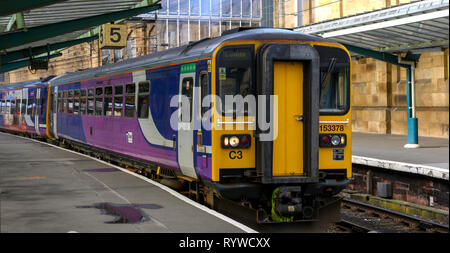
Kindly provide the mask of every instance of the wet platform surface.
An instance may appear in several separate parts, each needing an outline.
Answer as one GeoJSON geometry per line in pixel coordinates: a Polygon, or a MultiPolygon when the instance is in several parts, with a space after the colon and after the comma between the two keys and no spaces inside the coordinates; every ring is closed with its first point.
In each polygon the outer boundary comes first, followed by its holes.
{"type": "Polygon", "coordinates": [[[152,233],[179,232],[183,233],[238,232],[244,232],[241,228],[219,218],[212,214],[202,210],[172,195],[160,188],[141,179],[117,169],[86,157],[53,147],[45,144],[14,136],[0,133],[0,214],[1,232],[76,232],[141,232],[152,233]]]}
{"type": "Polygon", "coordinates": [[[420,147],[415,149],[408,149],[403,147],[407,142],[407,136],[403,135],[377,134],[373,134],[352,132],[352,147],[353,163],[370,163],[375,166],[384,166],[387,168],[402,170],[406,172],[422,174],[444,179],[448,180],[449,164],[449,138],[441,138],[419,137],[419,143],[420,147]]]}

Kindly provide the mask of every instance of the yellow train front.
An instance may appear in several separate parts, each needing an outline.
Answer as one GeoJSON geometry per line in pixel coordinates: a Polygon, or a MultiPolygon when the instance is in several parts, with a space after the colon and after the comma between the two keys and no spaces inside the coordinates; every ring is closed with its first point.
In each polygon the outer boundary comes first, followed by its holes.
{"type": "Polygon", "coordinates": [[[212,178],[211,182],[205,182],[213,191],[215,196],[232,200],[251,207],[257,211],[259,222],[288,222],[320,219],[318,210],[336,200],[334,196],[346,187],[351,177],[351,124],[350,91],[351,84],[350,55],[343,45],[320,38],[278,29],[255,29],[244,31],[238,30],[229,32],[236,34],[234,38],[226,40],[215,48],[210,61],[212,103],[211,130],[212,178]]]}

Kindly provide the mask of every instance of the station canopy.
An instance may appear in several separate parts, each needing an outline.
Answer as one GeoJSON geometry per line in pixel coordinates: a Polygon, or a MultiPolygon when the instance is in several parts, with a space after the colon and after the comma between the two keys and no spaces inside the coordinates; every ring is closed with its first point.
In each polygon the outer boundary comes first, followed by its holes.
{"type": "Polygon", "coordinates": [[[98,38],[98,26],[107,23],[120,21],[124,19],[157,10],[161,8],[160,0],[39,0],[2,0],[0,4],[0,71],[10,67],[5,65],[29,58],[30,51],[33,57],[43,53],[68,47],[77,44],[94,40],[98,38]]]}
{"type": "MultiPolygon", "coordinates": [[[[353,46],[373,50],[379,52],[393,53],[405,52],[418,53],[438,48],[446,48],[449,44],[449,0],[426,0],[387,8],[323,22],[313,24],[297,28],[295,30],[303,33],[314,34],[337,41],[347,46],[353,46]]],[[[349,49],[354,56],[354,51],[349,49]]]]}

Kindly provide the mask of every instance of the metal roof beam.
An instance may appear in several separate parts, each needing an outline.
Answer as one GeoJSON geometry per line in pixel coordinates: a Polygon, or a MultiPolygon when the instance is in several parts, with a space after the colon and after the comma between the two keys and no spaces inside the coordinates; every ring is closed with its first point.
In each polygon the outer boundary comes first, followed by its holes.
{"type": "MultiPolygon", "coordinates": [[[[143,1],[136,5],[135,4],[135,8],[137,8],[152,5],[160,2],[162,0],[143,0],[143,1]]],[[[83,38],[97,34],[98,34],[99,30],[98,27],[94,27],[96,28],[91,29],[87,32],[79,36],[78,38],[83,38]]],[[[115,24],[119,23],[124,20],[123,19],[119,20],[114,21],[115,24]]],[[[149,13],[145,13],[143,14],[147,14],[149,13]]]]}
{"type": "MultiPolygon", "coordinates": [[[[6,72],[10,71],[30,65],[30,60],[28,59],[26,60],[18,61],[5,64],[0,66],[0,73],[6,72]]],[[[53,58],[57,57],[62,56],[62,53],[58,53],[48,56],[44,56],[35,58],[34,60],[44,60],[48,58],[50,59],[53,58]]]]}
{"type": "Polygon", "coordinates": [[[68,1],[66,0],[18,0],[20,1],[14,0],[4,0],[0,2],[0,16],[2,16],[12,14],[26,10],[45,6],[53,4],[59,2],[68,1]]]}
{"type": "Polygon", "coordinates": [[[353,27],[335,31],[326,32],[322,35],[324,38],[328,38],[350,34],[355,33],[369,31],[389,27],[402,25],[422,21],[426,21],[433,22],[430,20],[438,18],[450,16],[448,10],[441,10],[432,13],[428,13],[422,14],[415,16],[410,16],[393,20],[386,21],[378,23],[368,24],[357,27],[353,27]]]}
{"type": "Polygon", "coordinates": [[[99,25],[116,20],[138,15],[139,14],[153,11],[161,9],[161,4],[152,4],[152,5],[120,11],[114,12],[67,21],[28,28],[27,31],[19,31],[0,35],[0,50],[13,47],[40,40],[57,36],[63,34],[99,25]]]}
{"type": "MultiPolygon", "coordinates": [[[[350,45],[346,44],[343,44],[348,50],[353,52],[379,60],[393,64],[399,66],[406,68],[410,68],[410,65],[399,63],[399,59],[397,55],[395,55],[383,52],[380,52],[368,49],[350,45]]],[[[417,62],[420,55],[417,55],[407,54],[406,57],[402,58],[402,60],[408,61],[412,61],[417,62]]]]}
{"type": "MultiPolygon", "coordinates": [[[[45,53],[63,48],[72,46],[86,42],[89,42],[98,39],[98,35],[95,35],[90,37],[68,41],[53,44],[31,48],[32,56],[35,56],[40,54],[45,53]]],[[[13,61],[28,57],[30,57],[29,52],[30,54],[30,49],[22,49],[24,50],[20,50],[9,52],[7,52],[6,55],[1,55],[0,62],[3,64],[13,61]]]]}

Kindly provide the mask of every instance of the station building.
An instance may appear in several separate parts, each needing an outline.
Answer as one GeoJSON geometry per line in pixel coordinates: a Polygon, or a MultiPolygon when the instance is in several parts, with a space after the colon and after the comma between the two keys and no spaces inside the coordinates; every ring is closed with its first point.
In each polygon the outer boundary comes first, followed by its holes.
{"type": "MultiPolygon", "coordinates": [[[[223,31],[242,26],[271,26],[283,28],[297,28],[393,7],[410,4],[410,0],[375,0],[369,1],[347,0],[166,0],[160,1],[163,8],[155,13],[140,15],[124,22],[128,29],[126,48],[119,50],[99,50],[98,41],[85,43],[62,50],[63,56],[50,60],[48,71],[40,70],[32,74],[27,67],[0,74],[0,84],[31,80],[50,75],[56,75],[71,71],[97,67],[102,65],[148,54],[169,48],[183,45],[203,38],[219,36],[223,31]]],[[[352,120],[353,131],[360,132],[384,134],[407,134],[407,113],[406,70],[395,65],[359,55],[354,55],[352,59],[352,120]]],[[[415,102],[419,136],[449,138],[449,60],[448,37],[443,44],[415,51],[421,54],[415,70],[415,102]]]]}

